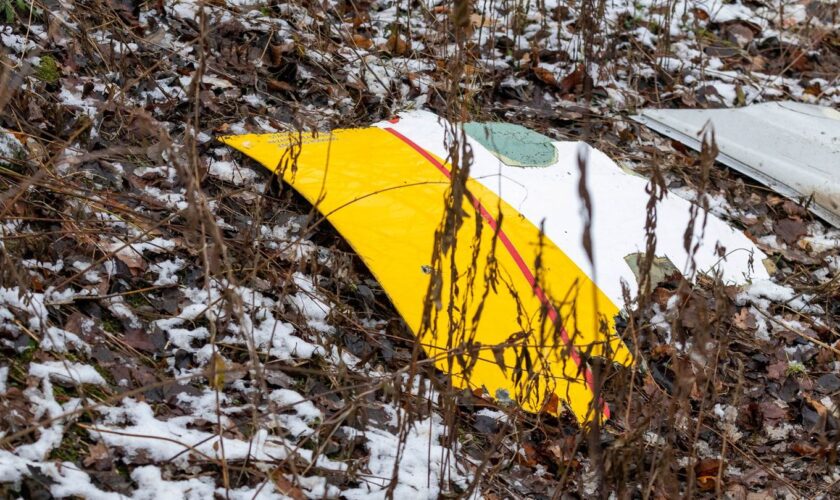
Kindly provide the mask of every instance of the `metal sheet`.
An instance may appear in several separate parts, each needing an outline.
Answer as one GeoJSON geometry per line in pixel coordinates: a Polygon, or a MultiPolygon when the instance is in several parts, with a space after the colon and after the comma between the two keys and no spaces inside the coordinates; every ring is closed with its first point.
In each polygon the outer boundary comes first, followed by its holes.
{"type": "MultiPolygon", "coordinates": [[[[637,269],[626,258],[646,251],[646,207],[650,199],[644,179],[627,174],[603,153],[579,142],[554,142],[533,132],[516,135],[542,149],[549,145],[552,164],[538,168],[507,165],[500,157],[518,164],[544,162],[543,151],[536,156],[479,129],[479,138],[490,137],[494,152],[472,137],[467,137],[472,163],[463,212],[468,215],[444,261],[457,263],[458,273],[439,276],[440,308],[424,319],[426,293],[430,285],[436,234],[445,215],[444,201],[450,188],[449,135],[453,127],[431,113],[415,111],[369,128],[337,131],[312,137],[286,133],[222,137],[221,141],[251,157],[273,171],[316,206],[366,263],[437,367],[450,374],[456,386],[480,389],[502,400],[515,399],[525,410],[558,412],[563,401],[582,423],[591,420],[599,402],[586,358],[612,351],[614,361],[629,365],[634,356],[615,334],[614,319],[623,304],[625,283],[632,298],[637,288],[637,269]],[[580,194],[581,157],[586,163],[586,181],[593,210],[591,222],[592,262],[583,244],[585,225],[580,194]],[[463,366],[449,354],[460,345],[482,349],[473,366],[463,366]]],[[[690,278],[697,273],[712,274],[733,285],[768,276],[758,263],[766,256],[745,236],[710,214],[705,227],[696,226],[691,240],[698,244],[696,254],[685,251],[684,232],[689,223],[691,203],[671,195],[657,204],[656,261],[670,264],[665,273],[678,269],[690,278]]]]}
{"type": "MultiPolygon", "coordinates": [[[[614,333],[613,320],[620,310],[559,247],[543,236],[539,228],[479,182],[469,179],[463,210],[469,217],[457,233],[458,245],[452,245],[444,257],[444,269],[457,264],[458,274],[440,273],[440,306],[427,311],[425,298],[432,279],[436,232],[445,216],[444,200],[450,187],[451,166],[441,157],[415,144],[416,135],[388,122],[387,126],[335,131],[315,137],[300,137],[294,134],[241,135],[220,138],[225,143],[245,153],[282,176],[285,181],[317,207],[350,244],[373,273],[437,367],[451,374],[455,386],[484,391],[500,400],[512,399],[529,411],[560,412],[563,400],[582,423],[595,418],[595,405],[601,406],[607,418],[610,410],[597,399],[597,389],[583,353],[596,356],[611,350],[614,361],[629,365],[633,355],[614,333]]],[[[437,116],[424,114],[419,120],[436,124],[437,116]]],[[[443,142],[443,128],[438,139],[443,142]]]]}
{"type": "Polygon", "coordinates": [[[759,104],[735,109],[660,110],[652,109],[644,110],[633,119],[698,151],[701,147],[700,132],[707,123],[711,122],[719,151],[718,161],[762,183],[782,195],[794,199],[806,199],[814,196],[809,208],[814,213],[836,227],[840,227],[840,112],[831,108],[786,101],[759,104]]]}

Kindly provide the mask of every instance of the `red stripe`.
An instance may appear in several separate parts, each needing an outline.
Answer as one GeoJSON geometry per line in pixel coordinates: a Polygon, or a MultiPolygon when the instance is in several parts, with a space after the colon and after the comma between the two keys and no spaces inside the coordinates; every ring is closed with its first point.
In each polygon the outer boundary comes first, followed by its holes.
{"type": "MultiPolygon", "coordinates": [[[[560,323],[560,315],[540,286],[536,282],[534,275],[515,246],[503,230],[498,228],[498,223],[495,219],[479,200],[468,193],[468,197],[483,218],[495,232],[498,229],[498,237],[512,258],[542,304],[547,310],[549,318],[560,327],[561,338],[569,349],[570,354],[579,370],[582,365],[582,358],[564,328],[560,323]]],[[[384,128],[412,148],[438,169],[445,176],[451,180],[451,171],[426,150],[393,128],[384,128]]],[[[586,383],[593,395],[595,391],[593,376],[588,367],[582,366],[586,383]]],[[[604,402],[603,407],[603,415],[608,419],[610,415],[608,406],[604,402]]]]}

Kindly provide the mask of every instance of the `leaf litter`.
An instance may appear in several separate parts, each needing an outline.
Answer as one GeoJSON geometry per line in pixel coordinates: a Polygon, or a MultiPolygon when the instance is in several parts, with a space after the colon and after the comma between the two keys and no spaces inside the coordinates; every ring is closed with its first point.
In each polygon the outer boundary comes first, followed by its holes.
{"type": "Polygon", "coordinates": [[[457,7],[444,2],[333,2],[310,4],[252,1],[90,2],[22,2],[0,33],[3,48],[4,114],[0,126],[0,404],[6,417],[0,425],[0,491],[7,495],[101,498],[342,498],[410,496],[560,497],[645,488],[646,494],[752,498],[836,496],[840,490],[838,408],[840,235],[801,208],[716,167],[704,183],[703,158],[624,119],[638,106],[720,107],[785,98],[837,107],[840,102],[837,4],[815,0],[774,6],[747,2],[541,2],[539,10],[516,2],[474,3],[468,23],[469,51],[460,52],[450,27],[457,7]],[[773,279],[733,290],[710,281],[693,288],[666,282],[653,289],[655,300],[632,311],[626,328],[646,363],[641,370],[607,369],[604,391],[616,417],[598,432],[584,433],[568,420],[530,414],[452,388],[414,353],[409,335],[383,293],[340,238],[301,201],[255,165],[218,147],[214,135],[283,130],[313,131],[372,123],[407,108],[445,111],[454,91],[474,103],[476,118],[517,122],[556,138],[584,138],[628,167],[732,222],[770,254],[773,279]],[[603,15],[588,25],[585,10],[601,4],[603,15]],[[451,60],[463,61],[462,75],[453,87],[451,60]]]}

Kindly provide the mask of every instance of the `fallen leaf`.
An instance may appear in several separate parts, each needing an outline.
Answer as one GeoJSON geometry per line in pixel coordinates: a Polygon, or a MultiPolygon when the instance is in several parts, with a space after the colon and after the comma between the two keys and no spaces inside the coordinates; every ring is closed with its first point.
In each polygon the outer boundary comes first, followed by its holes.
{"type": "Polygon", "coordinates": [[[532,443],[525,441],[520,447],[520,451],[517,455],[518,460],[520,464],[525,465],[529,467],[534,467],[537,463],[537,450],[532,443]]]}
{"type": "Polygon", "coordinates": [[[814,445],[804,441],[799,441],[794,443],[789,446],[790,451],[798,455],[802,456],[815,457],[819,457],[825,454],[825,448],[814,445]]]}
{"type": "Polygon", "coordinates": [[[294,92],[294,86],[286,82],[274,79],[267,79],[268,87],[272,90],[279,91],[294,92]]]}
{"type": "Polygon", "coordinates": [[[752,27],[745,22],[737,21],[733,21],[726,24],[724,28],[724,33],[728,41],[742,48],[747,47],[753,40],[756,33],[752,27]]]}
{"type": "Polygon", "coordinates": [[[757,322],[755,317],[747,307],[742,307],[733,317],[732,322],[735,327],[744,330],[755,330],[757,327],[757,322]]]}
{"type": "Polygon", "coordinates": [[[406,54],[409,50],[409,46],[407,42],[401,37],[393,33],[388,39],[384,45],[384,50],[392,55],[397,56],[401,56],[406,54]]]}
{"type": "Polygon", "coordinates": [[[808,233],[805,223],[801,219],[789,217],[778,221],[774,225],[775,234],[783,241],[788,244],[794,244],[803,236],[807,235],[808,233]]]}
{"type": "Polygon", "coordinates": [[[227,368],[225,359],[219,353],[214,353],[209,367],[208,368],[208,380],[210,387],[216,390],[222,390],[225,383],[225,373],[227,368]]]}
{"type": "Polygon", "coordinates": [[[718,474],[721,469],[724,465],[720,459],[701,459],[695,466],[695,472],[699,488],[703,491],[708,491],[716,489],[718,474]]]}
{"type": "Polygon", "coordinates": [[[371,39],[359,34],[353,34],[352,39],[353,44],[357,47],[362,49],[367,50],[371,49],[374,45],[371,39]]]}
{"type": "Polygon", "coordinates": [[[788,362],[783,360],[772,364],[768,365],[767,369],[768,377],[775,380],[780,380],[786,377],[788,366],[788,362]]]}
{"type": "Polygon", "coordinates": [[[840,377],[832,373],[821,375],[817,380],[816,383],[820,391],[826,393],[832,393],[837,391],[840,387],[840,377]]]}
{"type": "Polygon", "coordinates": [[[772,402],[764,402],[759,404],[762,417],[767,424],[776,425],[781,421],[786,419],[787,415],[787,411],[776,404],[772,402]]]}
{"type": "Polygon", "coordinates": [[[560,89],[561,93],[566,94],[571,93],[575,87],[584,83],[586,76],[583,65],[579,65],[573,72],[564,77],[560,83],[560,89]]]}
{"type": "Polygon", "coordinates": [[[281,494],[291,498],[293,500],[306,500],[306,496],[300,488],[296,486],[288,479],[285,476],[280,469],[276,469],[271,475],[272,481],[277,489],[281,494]]]}
{"type": "Polygon", "coordinates": [[[88,447],[88,455],[83,460],[84,467],[92,468],[99,471],[111,470],[113,466],[113,458],[107,446],[102,442],[97,442],[97,443],[88,447]]]}
{"type": "Polygon", "coordinates": [[[532,70],[536,78],[547,85],[555,87],[558,86],[558,82],[556,78],[553,73],[549,70],[540,66],[534,66],[532,70]]]}
{"type": "Polygon", "coordinates": [[[556,394],[552,393],[550,397],[543,407],[543,411],[550,414],[555,415],[559,414],[559,399],[556,394]]]}

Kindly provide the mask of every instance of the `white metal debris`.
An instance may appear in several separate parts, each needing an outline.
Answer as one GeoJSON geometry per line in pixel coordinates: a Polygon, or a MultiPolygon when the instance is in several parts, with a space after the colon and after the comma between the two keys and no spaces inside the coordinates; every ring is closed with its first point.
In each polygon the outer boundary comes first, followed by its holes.
{"type": "Polygon", "coordinates": [[[644,110],[633,119],[696,150],[701,150],[701,130],[710,122],[719,151],[718,161],[764,184],[780,194],[793,199],[814,199],[808,205],[810,210],[836,227],[840,227],[840,111],[827,107],[786,101],[766,103],[733,109],[644,110]]]}

